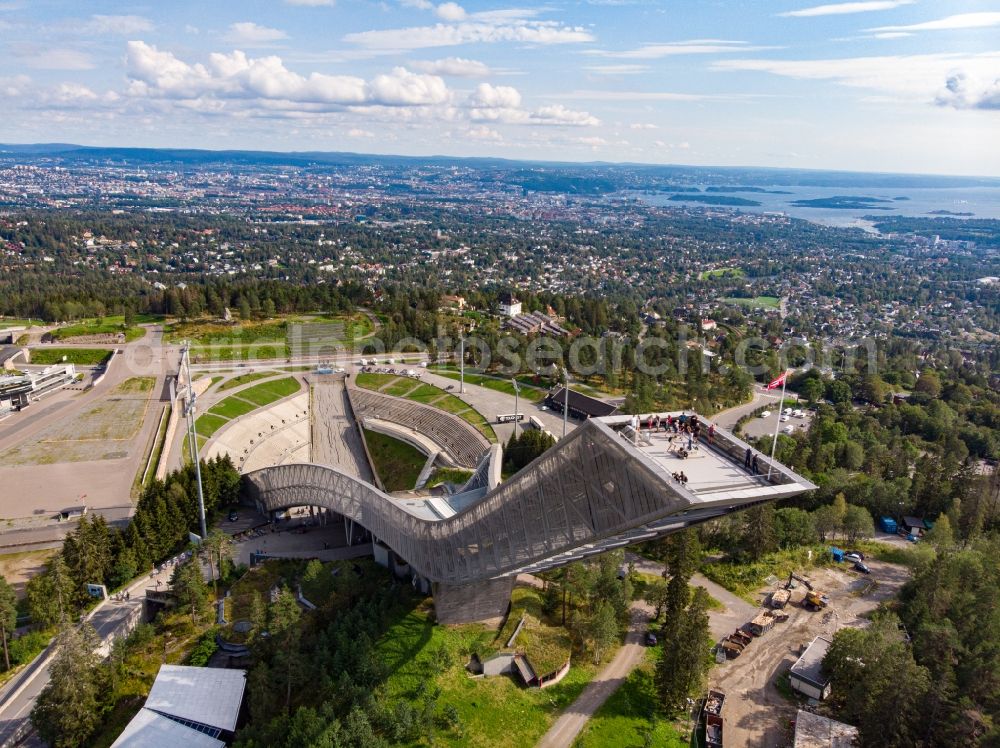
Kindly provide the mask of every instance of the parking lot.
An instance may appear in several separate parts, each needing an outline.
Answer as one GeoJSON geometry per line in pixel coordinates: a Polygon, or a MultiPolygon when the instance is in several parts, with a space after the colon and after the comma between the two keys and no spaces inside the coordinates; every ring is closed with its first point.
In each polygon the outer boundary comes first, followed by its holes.
{"type": "Polygon", "coordinates": [[[773,436],[776,426],[780,426],[779,433],[788,433],[787,429],[791,427],[792,432],[804,431],[808,429],[814,415],[812,411],[802,410],[800,416],[780,414],[775,407],[766,418],[755,417],[745,424],[743,432],[746,436],[755,438],[763,436],[773,436]],[[778,420],[783,418],[787,420],[778,420]]]}

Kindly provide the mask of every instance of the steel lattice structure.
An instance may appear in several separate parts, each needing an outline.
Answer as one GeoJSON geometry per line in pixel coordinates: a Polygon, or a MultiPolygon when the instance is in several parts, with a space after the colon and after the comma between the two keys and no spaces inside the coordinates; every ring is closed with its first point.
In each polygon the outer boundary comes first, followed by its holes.
{"type": "MultiPolygon", "coordinates": [[[[435,591],[462,588],[468,603],[481,590],[512,579],[518,573],[555,567],[604,550],[666,534],[756,503],[792,496],[814,488],[812,484],[776,463],[771,477],[750,488],[697,495],[675,480],[666,466],[647,456],[617,430],[628,418],[591,419],[513,477],[490,490],[481,501],[447,519],[431,520],[412,514],[398,502],[371,485],[328,467],[312,464],[288,464],[263,469],[244,476],[247,493],[266,512],[302,505],[323,506],[360,524],[409,563],[418,574],[435,584],[435,591]]],[[[738,461],[746,445],[725,432],[717,431],[711,449],[731,461],[738,461]]]]}

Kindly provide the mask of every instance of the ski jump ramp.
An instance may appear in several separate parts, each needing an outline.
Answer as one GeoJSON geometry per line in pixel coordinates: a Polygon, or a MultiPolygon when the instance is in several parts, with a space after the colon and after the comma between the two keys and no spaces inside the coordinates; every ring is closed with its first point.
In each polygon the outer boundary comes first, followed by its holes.
{"type": "MultiPolygon", "coordinates": [[[[590,419],[517,474],[498,484],[495,470],[477,472],[494,476],[481,491],[482,497],[449,516],[427,510],[418,502],[400,499],[379,491],[375,486],[329,467],[313,464],[283,464],[244,475],[244,493],[266,512],[307,505],[324,507],[360,525],[409,564],[414,573],[431,583],[438,620],[446,624],[495,619],[505,614],[516,575],[558,567],[607,550],[665,535],[755,504],[786,498],[814,489],[815,485],[756,451],[760,475],[752,475],[743,467],[747,444],[718,428],[710,445],[704,435],[688,459],[679,458],[676,448],[687,445],[687,436],[670,441],[667,433],[633,433],[629,415],[590,419]],[[674,472],[686,475],[687,482],[676,481],[674,472]]],[[[494,448],[485,459],[499,460],[499,450],[494,448]]]]}

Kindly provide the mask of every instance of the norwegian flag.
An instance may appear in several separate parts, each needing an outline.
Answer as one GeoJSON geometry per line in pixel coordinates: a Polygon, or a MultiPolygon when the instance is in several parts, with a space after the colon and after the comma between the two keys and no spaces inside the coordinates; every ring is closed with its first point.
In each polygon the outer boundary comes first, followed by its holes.
{"type": "Polygon", "coordinates": [[[781,375],[773,380],[767,385],[766,389],[769,390],[775,389],[784,386],[787,375],[787,370],[781,375]]]}

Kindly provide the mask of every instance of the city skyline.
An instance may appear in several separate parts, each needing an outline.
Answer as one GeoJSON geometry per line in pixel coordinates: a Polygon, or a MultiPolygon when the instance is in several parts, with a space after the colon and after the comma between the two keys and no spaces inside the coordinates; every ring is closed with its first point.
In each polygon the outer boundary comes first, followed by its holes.
{"type": "Polygon", "coordinates": [[[672,2],[612,0],[557,4],[531,9],[473,2],[286,0],[200,7],[185,1],[166,7],[92,3],[84,15],[64,1],[36,7],[22,2],[0,2],[0,27],[8,53],[0,69],[0,98],[9,114],[0,128],[0,142],[70,142],[95,145],[363,152],[375,154],[481,156],[531,160],[632,162],[832,169],[1000,176],[1000,149],[993,135],[1000,109],[1000,7],[981,2],[926,3],[915,0],[867,0],[824,4],[804,0],[688,8],[672,2]]]}

